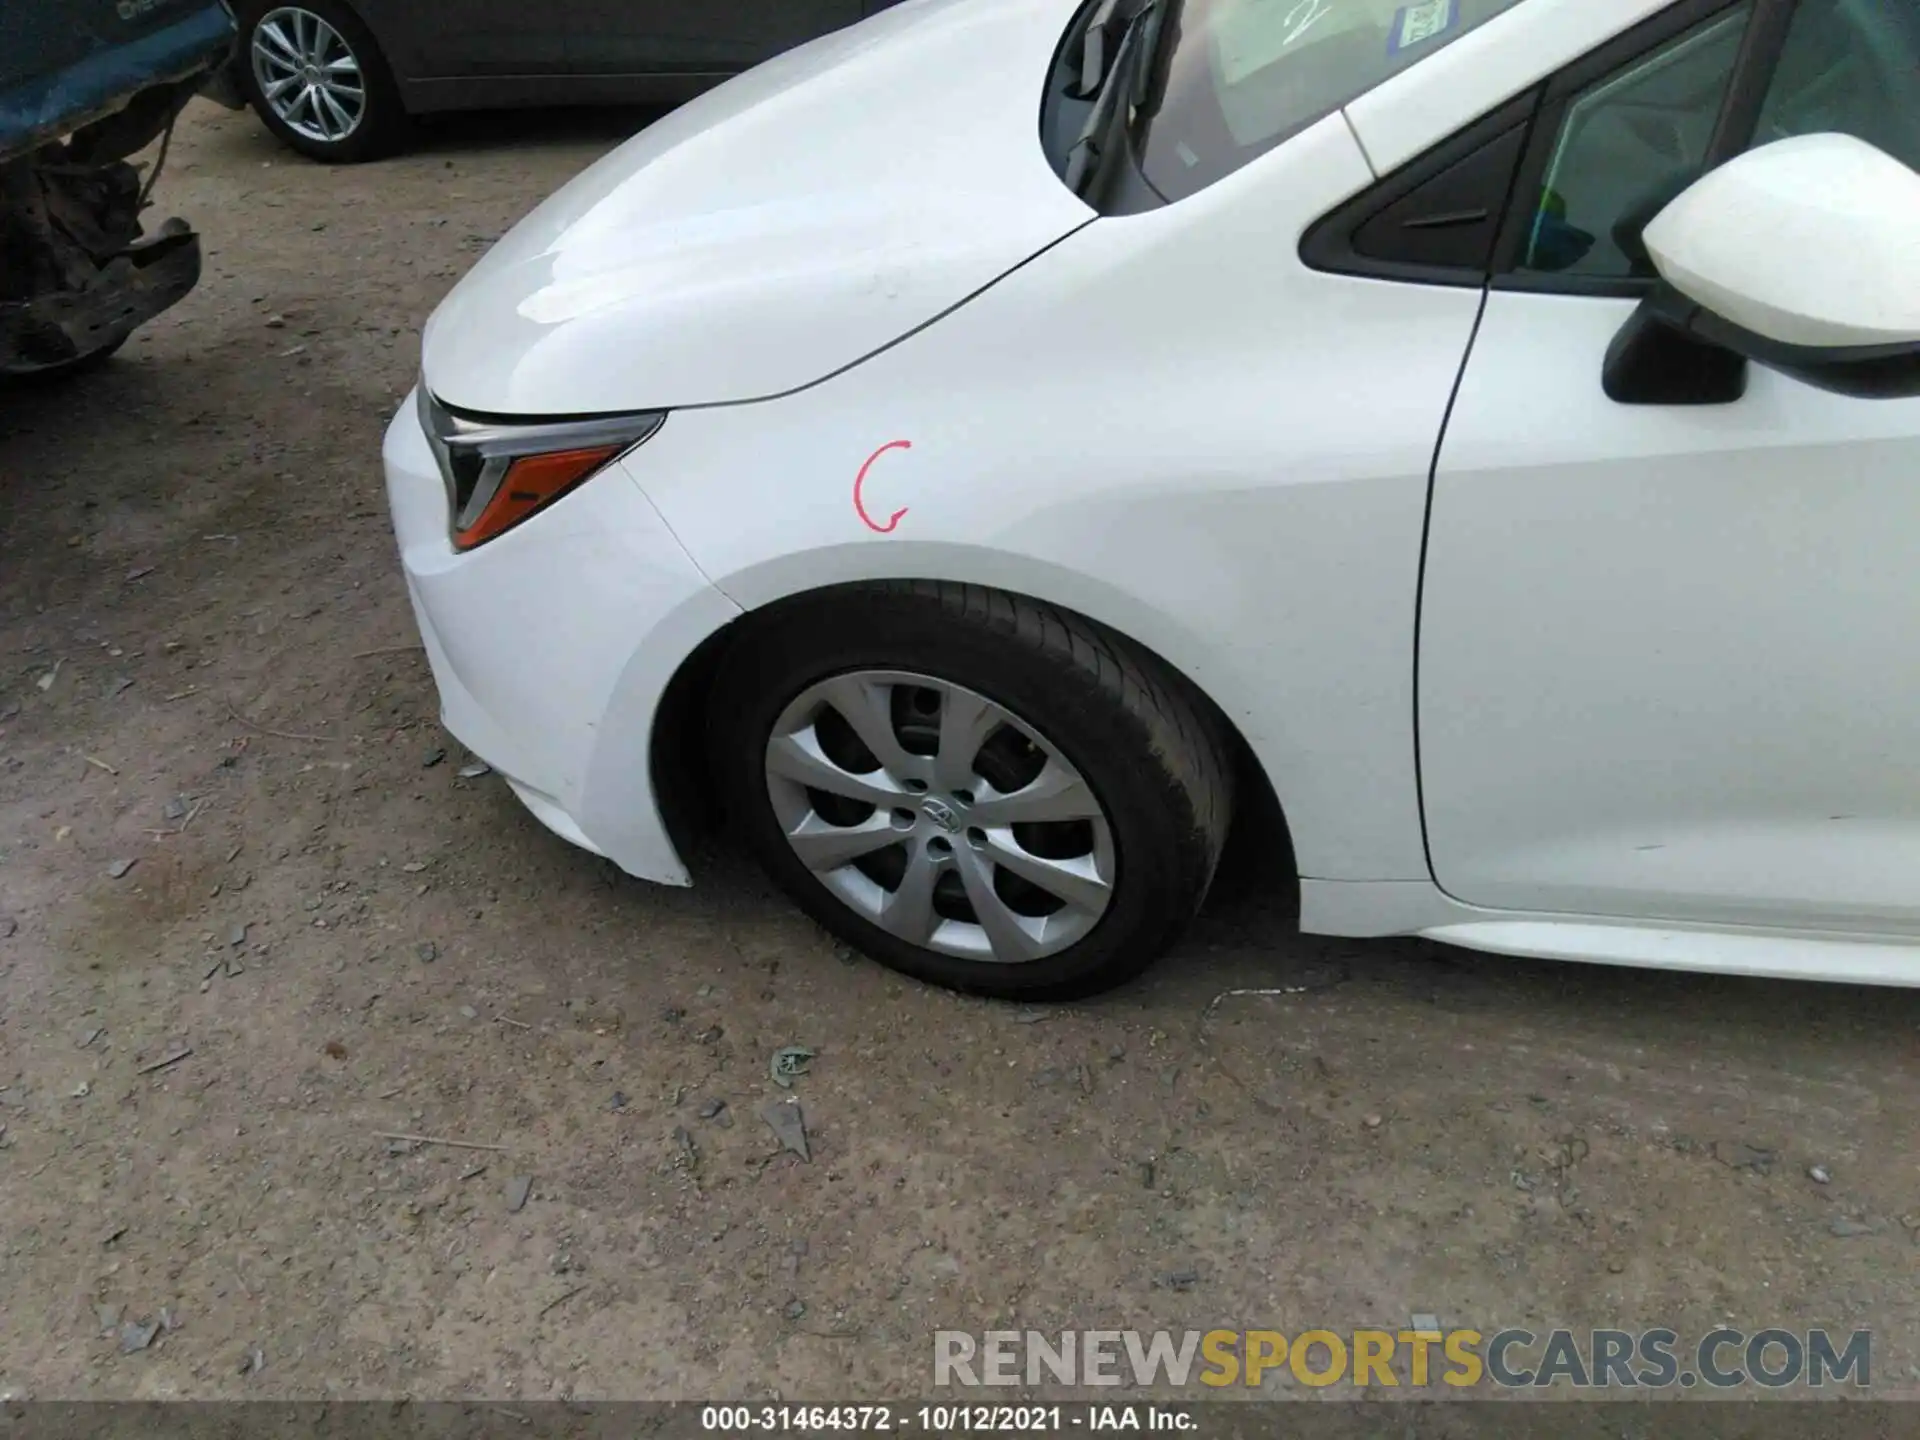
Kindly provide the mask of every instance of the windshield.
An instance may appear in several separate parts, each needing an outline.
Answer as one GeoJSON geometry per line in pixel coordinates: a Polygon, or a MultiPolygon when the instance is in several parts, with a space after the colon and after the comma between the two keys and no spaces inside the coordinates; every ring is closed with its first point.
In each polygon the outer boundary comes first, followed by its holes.
{"type": "Polygon", "coordinates": [[[1201,189],[1521,0],[1207,0],[1162,0],[1167,6],[1152,92],[1134,114],[1133,147],[1145,180],[1161,198],[1172,202],[1201,189]]]}

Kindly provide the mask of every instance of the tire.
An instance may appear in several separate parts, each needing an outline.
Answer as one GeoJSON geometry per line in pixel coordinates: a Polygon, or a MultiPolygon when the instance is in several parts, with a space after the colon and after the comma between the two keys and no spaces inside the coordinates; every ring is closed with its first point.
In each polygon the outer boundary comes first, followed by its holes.
{"type": "Polygon", "coordinates": [[[932,581],[858,585],[774,607],[754,617],[719,662],[712,709],[717,787],[734,824],[773,879],[814,919],[859,950],[911,977],[962,991],[1007,999],[1066,999],[1096,993],[1135,977],[1178,938],[1206,895],[1230,823],[1230,774],[1219,724],[1164,666],[1096,626],[1041,604],[978,587],[932,581]],[[886,845],[842,866],[838,854],[849,846],[886,845]],[[824,777],[839,790],[823,791],[793,777],[824,777]],[[930,892],[933,917],[908,902],[930,892]],[[862,709],[869,746],[848,717],[862,709]],[[942,727],[957,736],[950,765],[942,727]],[[879,793],[879,805],[838,793],[879,793]],[[894,745],[891,765],[875,758],[894,745]]]}
{"type": "MultiPolygon", "coordinates": [[[[402,147],[410,124],[396,82],[370,30],[342,0],[253,0],[242,9],[242,34],[237,63],[242,92],[268,129],[290,148],[324,163],[351,164],[380,158],[402,147]],[[357,111],[351,96],[352,73],[322,72],[341,88],[339,106],[316,111],[323,101],[317,95],[308,107],[297,105],[288,113],[267,95],[267,81],[295,74],[292,52],[316,56],[335,66],[344,57],[357,67],[360,98],[357,111]],[[352,116],[350,127],[342,119],[343,113],[352,116]]],[[[296,83],[292,94],[306,88],[296,83]]]]}

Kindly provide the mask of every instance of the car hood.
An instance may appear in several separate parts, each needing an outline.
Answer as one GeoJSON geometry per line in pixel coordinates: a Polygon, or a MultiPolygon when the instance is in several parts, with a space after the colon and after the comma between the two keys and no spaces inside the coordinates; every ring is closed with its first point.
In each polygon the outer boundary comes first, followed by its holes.
{"type": "Polygon", "coordinates": [[[852,365],[958,304],[1094,216],[1054,175],[1038,139],[1038,109],[1048,67],[1078,0],[911,0],[760,66],[677,110],[582,173],[508,233],[452,291],[429,322],[423,351],[426,385],[450,406],[501,415],[579,414],[735,402],[785,393],[852,365]]]}

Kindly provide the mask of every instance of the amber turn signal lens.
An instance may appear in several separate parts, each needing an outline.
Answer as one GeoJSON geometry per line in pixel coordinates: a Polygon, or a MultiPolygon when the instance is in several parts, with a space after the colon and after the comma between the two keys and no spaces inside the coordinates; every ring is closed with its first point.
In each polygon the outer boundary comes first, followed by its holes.
{"type": "Polygon", "coordinates": [[[456,534],[455,541],[458,549],[471,549],[517,525],[597,471],[620,451],[620,446],[601,446],[520,457],[511,463],[491,501],[472,525],[456,534]]]}

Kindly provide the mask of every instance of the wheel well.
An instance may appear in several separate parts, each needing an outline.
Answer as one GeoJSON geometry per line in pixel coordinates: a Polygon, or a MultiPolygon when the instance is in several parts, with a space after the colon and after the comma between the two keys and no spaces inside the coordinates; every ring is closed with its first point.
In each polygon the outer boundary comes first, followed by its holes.
{"type": "MultiPolygon", "coordinates": [[[[251,23],[269,10],[277,7],[283,0],[233,0],[232,7],[236,17],[243,25],[251,23]]],[[[332,0],[339,8],[348,12],[371,33],[377,34],[363,12],[361,0],[332,0]]]]}
{"type": "MultiPolygon", "coordinates": [[[[649,745],[650,776],[670,840],[691,871],[711,853],[722,827],[719,792],[705,741],[712,686],[725,651],[752,627],[777,610],[813,602],[846,587],[837,586],[799,593],[738,617],[702,642],[678,669],[662,696],[649,745]]],[[[1100,621],[1037,597],[1024,597],[1053,607],[1147,655],[1168,671],[1207,712],[1230,747],[1235,790],[1235,813],[1215,879],[1215,895],[1271,888],[1278,875],[1298,884],[1289,826],[1269,778],[1235,722],[1196,684],[1164,656],[1100,621]]]]}

